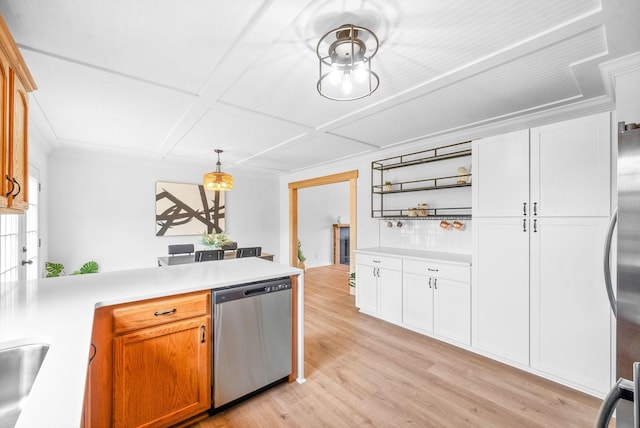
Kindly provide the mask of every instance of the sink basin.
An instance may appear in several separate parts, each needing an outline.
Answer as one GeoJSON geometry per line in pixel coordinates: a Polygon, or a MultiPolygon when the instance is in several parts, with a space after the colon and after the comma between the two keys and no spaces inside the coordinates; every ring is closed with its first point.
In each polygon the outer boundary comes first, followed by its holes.
{"type": "Polygon", "coordinates": [[[0,349],[0,427],[14,427],[19,417],[23,401],[28,395],[48,350],[50,345],[37,343],[31,343],[23,345],[0,349]]]}

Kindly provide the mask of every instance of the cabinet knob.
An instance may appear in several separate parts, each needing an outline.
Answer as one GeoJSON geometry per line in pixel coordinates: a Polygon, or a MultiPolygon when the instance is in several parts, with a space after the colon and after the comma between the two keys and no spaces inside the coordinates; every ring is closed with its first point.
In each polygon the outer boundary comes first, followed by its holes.
{"type": "Polygon", "coordinates": [[[434,289],[438,290],[437,289],[437,278],[434,278],[433,282],[434,286],[434,289]]]}
{"type": "Polygon", "coordinates": [[[537,231],[537,219],[534,219],[533,222],[533,232],[536,233],[537,231]]]}
{"type": "Polygon", "coordinates": [[[537,202],[534,202],[533,205],[533,215],[536,216],[537,214],[537,202]]]}
{"type": "Polygon", "coordinates": [[[201,328],[201,332],[202,334],[201,339],[201,343],[205,343],[206,341],[206,329],[204,325],[202,325],[201,328]]]}
{"type": "Polygon", "coordinates": [[[428,281],[429,288],[432,288],[432,278],[429,278],[429,283],[428,281]]]}
{"type": "Polygon", "coordinates": [[[527,216],[525,215],[527,215],[527,204],[525,201],[523,204],[523,215],[527,216]]]}
{"type": "Polygon", "coordinates": [[[527,232],[526,226],[527,222],[527,221],[525,218],[523,221],[523,232],[527,232]]]}

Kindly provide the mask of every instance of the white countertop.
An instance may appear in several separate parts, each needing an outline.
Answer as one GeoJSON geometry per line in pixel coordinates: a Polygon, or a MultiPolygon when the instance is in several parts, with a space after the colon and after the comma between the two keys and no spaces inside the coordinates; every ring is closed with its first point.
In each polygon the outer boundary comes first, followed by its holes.
{"type": "Polygon", "coordinates": [[[388,247],[372,247],[370,248],[366,248],[358,249],[354,252],[358,253],[405,258],[405,259],[428,260],[451,263],[456,264],[471,265],[472,257],[470,254],[466,254],[439,252],[407,249],[403,249],[388,247]]]}
{"type": "MultiPolygon", "coordinates": [[[[49,343],[50,347],[17,423],[16,427],[31,427],[67,428],[80,426],[94,311],[97,307],[216,288],[282,276],[299,275],[298,318],[302,324],[303,275],[300,269],[252,257],[230,260],[73,276],[0,284],[0,349],[29,342],[49,343]]],[[[299,368],[305,367],[300,362],[302,351],[301,345],[298,350],[299,368]]],[[[303,333],[299,327],[299,344],[303,343],[300,337],[303,333]]],[[[299,381],[304,377],[299,373],[299,381]]]]}

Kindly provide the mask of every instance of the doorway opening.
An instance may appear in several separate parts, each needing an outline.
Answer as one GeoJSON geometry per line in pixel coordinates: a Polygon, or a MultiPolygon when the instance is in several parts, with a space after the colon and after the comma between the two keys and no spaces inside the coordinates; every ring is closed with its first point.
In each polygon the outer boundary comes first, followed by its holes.
{"type": "Polygon", "coordinates": [[[354,259],[353,254],[356,247],[357,215],[357,187],[358,169],[346,172],[294,182],[288,184],[289,194],[289,234],[290,240],[289,244],[290,266],[298,266],[297,250],[298,246],[298,192],[300,189],[344,182],[349,182],[349,210],[350,220],[349,224],[348,257],[351,272],[355,268],[352,265],[354,259]]]}

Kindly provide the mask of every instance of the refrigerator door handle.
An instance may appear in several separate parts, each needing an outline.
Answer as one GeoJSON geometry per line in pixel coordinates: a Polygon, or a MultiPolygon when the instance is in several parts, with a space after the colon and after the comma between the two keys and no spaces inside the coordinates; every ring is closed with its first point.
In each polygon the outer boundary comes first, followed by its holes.
{"type": "Polygon", "coordinates": [[[618,208],[616,207],[610,221],[605,243],[604,254],[604,277],[607,294],[612,311],[615,317],[617,315],[617,304],[613,289],[611,277],[610,259],[612,239],[618,216],[618,208]]]}
{"type": "Polygon", "coordinates": [[[594,427],[597,428],[608,428],[610,420],[619,400],[622,399],[633,402],[634,400],[634,383],[626,379],[620,378],[612,388],[604,399],[599,410],[594,427]]]}

